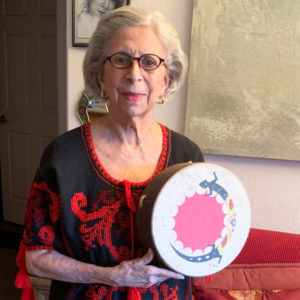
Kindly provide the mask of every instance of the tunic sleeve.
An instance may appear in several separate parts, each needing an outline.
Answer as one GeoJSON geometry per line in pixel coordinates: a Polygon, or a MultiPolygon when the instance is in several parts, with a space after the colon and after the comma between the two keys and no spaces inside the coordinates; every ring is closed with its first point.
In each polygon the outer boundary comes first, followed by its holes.
{"type": "Polygon", "coordinates": [[[60,200],[61,199],[56,182],[56,172],[53,166],[52,161],[54,155],[53,155],[51,144],[46,149],[43,154],[40,165],[37,171],[29,193],[25,214],[24,225],[25,223],[25,229],[22,242],[27,250],[44,249],[55,250],[63,252],[62,245],[62,240],[60,226],[61,219],[60,200]]]}
{"type": "Polygon", "coordinates": [[[35,175],[28,197],[26,207],[24,222],[25,227],[17,258],[17,263],[19,270],[15,282],[16,286],[24,289],[23,292],[22,299],[34,299],[32,290],[30,287],[30,282],[26,268],[25,253],[26,251],[35,250],[56,250],[63,253],[63,248],[62,237],[60,229],[61,216],[60,207],[60,197],[56,182],[55,170],[52,166],[51,161],[51,156],[48,147],[43,154],[40,165],[35,175]]]}
{"type": "Polygon", "coordinates": [[[176,132],[172,131],[172,136],[171,134],[172,141],[171,146],[172,144],[172,153],[170,159],[169,165],[171,165],[179,163],[190,162],[188,161],[195,162],[204,162],[204,157],[201,150],[200,150],[199,146],[188,138],[176,132]]]}
{"type": "Polygon", "coordinates": [[[53,250],[55,249],[59,251],[62,247],[61,235],[59,231],[60,223],[60,196],[48,187],[45,181],[34,181],[31,188],[28,198],[24,221],[25,225],[25,228],[22,242],[27,249],[30,250],[46,249],[53,250]]]}

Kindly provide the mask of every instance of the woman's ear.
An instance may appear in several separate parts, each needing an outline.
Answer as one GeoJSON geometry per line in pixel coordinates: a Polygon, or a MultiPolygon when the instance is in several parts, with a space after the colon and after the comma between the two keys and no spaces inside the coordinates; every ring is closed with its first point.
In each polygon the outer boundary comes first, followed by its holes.
{"type": "Polygon", "coordinates": [[[104,79],[103,81],[104,77],[103,79],[103,74],[101,73],[99,74],[98,75],[97,80],[99,87],[100,85],[101,90],[104,90],[105,88],[104,79]]]}
{"type": "Polygon", "coordinates": [[[162,90],[162,94],[165,98],[167,87],[168,89],[169,83],[169,78],[167,74],[164,76],[164,80],[162,90]]]}
{"type": "Polygon", "coordinates": [[[169,85],[169,77],[167,73],[164,77],[164,85],[165,89],[167,89],[169,85]]]}

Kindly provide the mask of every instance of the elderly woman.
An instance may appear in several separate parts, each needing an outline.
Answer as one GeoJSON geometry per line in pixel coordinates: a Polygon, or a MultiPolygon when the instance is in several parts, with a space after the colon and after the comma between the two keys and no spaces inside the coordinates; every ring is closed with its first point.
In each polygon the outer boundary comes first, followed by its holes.
{"type": "Polygon", "coordinates": [[[197,145],[185,137],[156,122],[153,118],[153,109],[156,104],[160,104],[175,91],[183,79],[186,69],[186,60],[174,28],[158,13],[151,13],[128,6],[109,12],[101,19],[89,45],[84,62],[84,73],[86,88],[94,97],[100,97],[109,104],[109,113],[95,122],[72,130],[55,139],[45,150],[35,177],[29,197],[26,214],[26,227],[21,245],[18,259],[21,270],[16,281],[26,283],[26,273],[53,279],[49,299],[191,299],[191,286],[190,279],[166,269],[149,264],[154,256],[152,250],[144,249],[137,238],[135,224],[135,213],[139,198],[146,185],[162,170],[174,164],[191,161],[203,161],[203,156],[197,145]]]}

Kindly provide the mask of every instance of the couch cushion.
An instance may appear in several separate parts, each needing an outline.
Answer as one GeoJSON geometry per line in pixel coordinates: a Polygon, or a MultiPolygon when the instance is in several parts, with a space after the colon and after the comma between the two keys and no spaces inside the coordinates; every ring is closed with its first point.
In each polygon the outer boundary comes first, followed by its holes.
{"type": "Polygon", "coordinates": [[[230,299],[244,299],[255,300],[259,299],[290,300],[300,299],[300,235],[280,232],[257,229],[251,229],[245,245],[241,252],[231,265],[217,273],[207,277],[203,277],[193,278],[194,295],[196,300],[207,299],[221,300],[230,299]]]}
{"type": "Polygon", "coordinates": [[[239,265],[231,265],[219,272],[211,276],[208,281],[206,277],[201,277],[193,278],[194,285],[204,287],[216,289],[244,290],[255,289],[273,290],[276,289],[289,289],[300,288],[300,263],[296,264],[261,264],[239,265]]]}
{"type": "Polygon", "coordinates": [[[203,288],[197,288],[195,292],[195,300],[296,300],[300,299],[300,289],[288,290],[276,290],[272,291],[256,290],[243,290],[239,291],[235,290],[215,290],[203,288]]]}

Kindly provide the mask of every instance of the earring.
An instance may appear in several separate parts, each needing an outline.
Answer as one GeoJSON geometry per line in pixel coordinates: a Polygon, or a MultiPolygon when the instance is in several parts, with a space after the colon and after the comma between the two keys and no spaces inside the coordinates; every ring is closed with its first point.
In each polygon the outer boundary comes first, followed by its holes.
{"type": "Polygon", "coordinates": [[[101,98],[105,103],[108,99],[108,95],[106,91],[105,90],[101,90],[101,98]]]}
{"type": "Polygon", "coordinates": [[[157,103],[160,104],[164,104],[165,100],[165,97],[164,96],[160,96],[162,97],[158,98],[157,103]]]}

